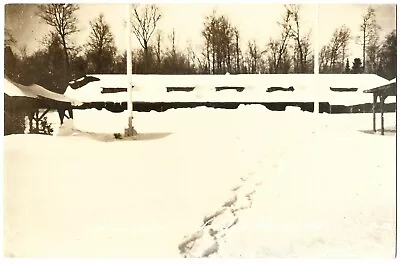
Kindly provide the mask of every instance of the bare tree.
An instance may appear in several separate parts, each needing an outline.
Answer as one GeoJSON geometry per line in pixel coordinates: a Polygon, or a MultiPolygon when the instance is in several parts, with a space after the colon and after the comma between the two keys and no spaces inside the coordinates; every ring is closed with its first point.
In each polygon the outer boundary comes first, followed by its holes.
{"type": "Polygon", "coordinates": [[[290,38],[292,31],[291,20],[292,14],[290,10],[286,9],[283,17],[282,18],[282,22],[277,23],[281,26],[281,38],[278,40],[272,40],[271,38],[268,44],[270,54],[268,59],[269,65],[270,73],[284,73],[283,67],[285,57],[287,53],[287,49],[290,38]]]}
{"type": "MultiPolygon", "coordinates": [[[[194,50],[193,51],[192,42],[193,41],[189,40],[187,42],[187,48],[188,64],[189,68],[193,68],[193,69],[196,73],[196,64],[198,63],[199,59],[198,59],[196,54],[194,50]]],[[[199,64],[198,66],[200,66],[199,64]]]]}
{"type": "Polygon", "coordinates": [[[330,53],[330,48],[328,45],[324,45],[321,49],[319,53],[319,71],[322,73],[330,73],[329,66],[330,57],[331,51],[330,53]]]}
{"type": "Polygon", "coordinates": [[[133,8],[132,29],[140,44],[143,49],[147,54],[150,39],[154,32],[156,28],[158,23],[162,16],[160,9],[155,5],[143,5],[143,6],[135,4],[133,8]]]}
{"type": "Polygon", "coordinates": [[[263,50],[264,53],[268,53],[268,57],[269,73],[277,73],[278,69],[277,70],[278,65],[277,60],[278,62],[279,46],[279,42],[271,38],[268,44],[267,43],[267,48],[264,52],[263,50]]]}
{"type": "Polygon", "coordinates": [[[206,58],[207,64],[206,62],[207,67],[206,65],[207,70],[211,73],[215,73],[215,55],[213,51],[213,49],[215,45],[215,37],[213,32],[216,24],[216,12],[214,9],[212,15],[206,17],[206,21],[204,23],[204,28],[202,32],[202,34],[205,40],[205,50],[203,53],[206,58]]]}
{"type": "Polygon", "coordinates": [[[339,28],[335,29],[334,33],[328,45],[323,46],[320,53],[320,70],[331,73],[341,73],[345,71],[345,63],[347,56],[347,47],[351,37],[350,29],[344,25],[339,28]]]}
{"type": "Polygon", "coordinates": [[[294,25],[290,25],[290,30],[289,35],[295,42],[295,65],[299,65],[299,69],[295,69],[295,72],[299,72],[303,73],[305,71],[305,67],[304,48],[302,44],[302,39],[303,41],[300,31],[300,21],[299,23],[300,18],[299,17],[300,5],[296,4],[291,4],[289,5],[285,5],[286,13],[287,13],[291,23],[295,24],[294,25]]]}
{"type": "Polygon", "coordinates": [[[340,30],[340,37],[342,44],[342,49],[341,53],[342,57],[342,65],[345,65],[345,60],[347,56],[347,50],[349,42],[351,39],[351,31],[347,26],[343,25],[342,26],[340,30]]]}
{"type": "Polygon", "coordinates": [[[362,22],[360,26],[361,36],[359,36],[359,42],[362,46],[363,48],[363,67],[365,71],[365,65],[370,64],[366,59],[368,51],[368,47],[371,46],[373,47],[370,51],[375,54],[371,57],[375,58],[376,56],[376,50],[379,48],[373,48],[376,47],[379,40],[378,33],[380,29],[380,27],[377,23],[376,18],[376,14],[375,9],[371,8],[373,7],[368,7],[368,9],[366,13],[362,16],[362,22]],[[361,43],[360,43],[360,39],[361,39],[361,43]]]}
{"type": "Polygon", "coordinates": [[[143,49],[144,62],[143,67],[144,73],[148,73],[150,66],[150,60],[149,62],[150,56],[149,51],[150,47],[149,43],[152,36],[156,28],[158,23],[162,16],[160,9],[157,5],[142,5],[134,4],[133,8],[132,29],[140,44],[143,49]]]}
{"type": "Polygon", "coordinates": [[[282,40],[275,40],[271,39],[268,43],[267,48],[263,53],[267,53],[268,71],[270,73],[280,73],[282,74],[287,73],[290,71],[291,61],[290,63],[290,58],[287,47],[287,43],[284,47],[282,44],[282,40]]]}
{"type": "Polygon", "coordinates": [[[222,40],[223,44],[222,51],[224,63],[223,67],[225,72],[231,72],[232,68],[232,59],[234,58],[235,48],[235,43],[234,41],[236,28],[232,26],[228,19],[222,21],[221,25],[221,29],[223,33],[222,36],[222,40]]]}
{"type": "Polygon", "coordinates": [[[90,22],[91,29],[91,33],[90,33],[88,45],[93,49],[98,50],[98,52],[100,52],[105,49],[110,48],[114,43],[114,39],[109,26],[104,19],[104,15],[100,14],[98,17],[90,22]]]}
{"type": "Polygon", "coordinates": [[[233,32],[234,36],[235,53],[236,65],[236,73],[239,73],[240,71],[240,57],[241,49],[240,51],[239,41],[240,37],[239,32],[237,28],[235,28],[233,32]]]}
{"type": "Polygon", "coordinates": [[[367,67],[366,72],[371,73],[377,73],[379,63],[378,60],[378,56],[380,48],[378,37],[377,37],[370,41],[370,42],[366,50],[367,56],[366,55],[367,67]]]}
{"type": "Polygon", "coordinates": [[[301,39],[300,44],[302,48],[303,54],[302,52],[303,58],[302,57],[303,66],[303,73],[309,73],[313,72],[314,58],[313,49],[310,39],[311,31],[301,39]]]}
{"type": "Polygon", "coordinates": [[[49,25],[53,28],[60,38],[63,47],[65,59],[67,70],[67,75],[71,74],[70,73],[70,61],[68,53],[69,48],[67,44],[68,38],[71,35],[79,31],[76,26],[77,21],[76,12],[80,7],[76,4],[41,4],[37,7],[39,8],[38,15],[45,23],[49,25]]]}
{"type": "Polygon", "coordinates": [[[331,52],[330,61],[330,65],[331,69],[332,69],[337,72],[337,71],[342,72],[344,69],[345,65],[346,49],[348,45],[348,43],[350,39],[350,29],[343,25],[340,29],[336,29],[331,40],[330,45],[331,52]],[[337,65],[339,58],[341,63],[337,65]]]}
{"type": "Polygon", "coordinates": [[[158,73],[160,71],[161,63],[161,55],[162,57],[161,51],[162,34],[160,30],[158,30],[156,34],[156,45],[155,50],[157,62],[157,69],[158,73]]]}
{"type": "MultiPolygon", "coordinates": [[[[235,52],[235,44],[234,40],[235,36],[235,30],[236,28],[232,26],[229,20],[224,16],[217,16],[215,9],[212,14],[206,18],[204,24],[204,28],[202,32],[205,42],[205,49],[203,53],[206,58],[207,63],[207,67],[211,73],[223,73],[231,70],[232,60],[235,56],[234,53],[238,54],[238,51],[235,52]]],[[[237,41],[239,35],[237,33],[237,41]]]]}
{"type": "Polygon", "coordinates": [[[201,73],[210,74],[212,74],[211,69],[210,50],[210,44],[206,39],[205,47],[203,47],[203,49],[201,53],[202,57],[197,57],[197,61],[199,66],[199,69],[201,73]]]}
{"type": "Polygon", "coordinates": [[[297,4],[290,4],[285,6],[285,13],[286,15],[283,22],[281,24],[284,34],[282,40],[285,40],[286,34],[288,33],[290,38],[293,42],[293,71],[299,73],[308,73],[311,69],[310,64],[312,64],[310,58],[312,54],[311,49],[310,39],[311,31],[305,33],[301,30],[300,17],[301,5],[297,4]]]}
{"type": "Polygon", "coordinates": [[[249,68],[250,72],[254,74],[255,73],[259,72],[260,68],[261,53],[257,45],[255,40],[248,42],[248,57],[247,62],[248,60],[249,68]]]}
{"type": "Polygon", "coordinates": [[[168,56],[168,60],[169,66],[170,67],[172,68],[172,72],[174,72],[176,71],[178,66],[177,64],[179,55],[176,48],[176,32],[174,28],[173,28],[172,32],[168,36],[169,41],[171,46],[169,51],[167,55],[168,56]]]}
{"type": "Polygon", "coordinates": [[[114,42],[114,38],[110,30],[109,26],[104,19],[104,15],[100,14],[98,17],[90,22],[91,32],[89,37],[87,55],[89,60],[91,60],[94,64],[94,68],[93,70],[97,73],[109,73],[112,71],[113,59],[116,52],[116,48],[114,42]]]}
{"type": "Polygon", "coordinates": [[[173,29],[171,34],[169,35],[169,39],[171,42],[171,52],[172,58],[175,58],[176,56],[176,47],[175,43],[176,39],[176,34],[175,29],[173,29]]]}

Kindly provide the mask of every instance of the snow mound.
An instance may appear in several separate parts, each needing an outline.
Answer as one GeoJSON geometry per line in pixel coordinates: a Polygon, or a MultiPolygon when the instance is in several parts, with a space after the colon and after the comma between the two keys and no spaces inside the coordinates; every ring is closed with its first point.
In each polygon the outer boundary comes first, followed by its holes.
{"type": "Polygon", "coordinates": [[[295,113],[299,113],[303,112],[300,107],[296,106],[286,106],[285,110],[286,112],[295,113]]]}
{"type": "Polygon", "coordinates": [[[77,132],[76,128],[74,126],[73,119],[66,119],[63,124],[59,127],[58,131],[55,132],[54,135],[59,136],[67,136],[72,135],[76,132],[77,132]]]}
{"type": "Polygon", "coordinates": [[[240,104],[237,109],[239,110],[237,111],[244,112],[249,113],[249,112],[253,113],[257,113],[261,114],[269,112],[271,112],[269,109],[262,105],[258,104],[254,104],[250,105],[240,104]]]}

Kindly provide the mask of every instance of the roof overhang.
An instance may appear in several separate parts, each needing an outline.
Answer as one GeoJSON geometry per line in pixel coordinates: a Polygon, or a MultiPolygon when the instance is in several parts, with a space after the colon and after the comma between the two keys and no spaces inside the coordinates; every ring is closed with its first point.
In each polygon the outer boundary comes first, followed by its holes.
{"type": "Polygon", "coordinates": [[[392,96],[396,96],[397,94],[397,84],[396,79],[395,79],[390,82],[391,83],[374,88],[363,91],[365,93],[373,93],[379,95],[392,96]]]}
{"type": "Polygon", "coordinates": [[[49,100],[63,102],[70,103],[74,105],[78,105],[83,104],[78,101],[61,94],[56,93],[49,90],[37,84],[33,84],[28,86],[17,83],[5,77],[4,80],[4,93],[11,97],[23,97],[32,98],[38,100],[49,100]]]}

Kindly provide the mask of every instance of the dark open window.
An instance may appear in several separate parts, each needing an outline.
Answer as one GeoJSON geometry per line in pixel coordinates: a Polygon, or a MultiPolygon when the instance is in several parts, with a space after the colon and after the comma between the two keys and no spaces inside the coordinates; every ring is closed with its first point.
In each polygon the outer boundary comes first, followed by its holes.
{"type": "MultiPolygon", "coordinates": [[[[108,93],[112,93],[127,92],[127,88],[113,87],[112,88],[100,87],[102,88],[101,93],[103,94],[108,93]]],[[[133,85],[132,88],[134,87],[133,85]]]]}
{"type": "Polygon", "coordinates": [[[178,91],[190,92],[194,90],[196,88],[194,87],[166,87],[167,91],[167,92],[178,91]]]}
{"type": "Polygon", "coordinates": [[[330,87],[330,90],[336,92],[355,92],[359,89],[357,88],[338,88],[330,87]]]}
{"type": "Polygon", "coordinates": [[[243,87],[239,86],[241,87],[229,86],[217,86],[219,87],[215,87],[216,91],[229,90],[236,90],[237,92],[241,92],[246,88],[244,87],[243,87]]]}
{"type": "Polygon", "coordinates": [[[283,91],[293,91],[295,90],[293,86],[288,87],[290,88],[278,87],[270,87],[265,91],[268,92],[283,91]]]}

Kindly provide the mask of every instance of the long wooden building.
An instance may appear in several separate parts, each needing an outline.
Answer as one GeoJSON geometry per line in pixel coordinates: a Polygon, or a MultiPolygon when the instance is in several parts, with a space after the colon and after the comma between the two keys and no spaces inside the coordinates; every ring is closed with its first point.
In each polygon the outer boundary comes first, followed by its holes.
{"type": "MultiPolygon", "coordinates": [[[[240,104],[262,104],[273,110],[284,110],[286,106],[299,106],[304,110],[313,111],[313,102],[320,102],[320,112],[344,112],[348,111],[361,112],[370,111],[371,97],[362,91],[385,84],[388,80],[373,74],[249,74],[239,75],[227,74],[225,75],[132,75],[133,99],[134,104],[133,109],[139,111],[146,111],[153,110],[162,111],[169,108],[207,106],[229,108],[235,108],[240,104]]],[[[94,107],[98,109],[105,108],[114,112],[121,112],[126,109],[128,97],[127,92],[128,75],[113,74],[93,75],[99,80],[91,82],[75,90],[70,84],[64,95],[84,103],[81,108],[89,108],[94,107]]],[[[394,104],[396,99],[392,100],[386,104],[394,104]]]]}

